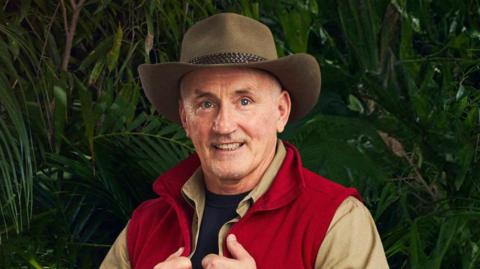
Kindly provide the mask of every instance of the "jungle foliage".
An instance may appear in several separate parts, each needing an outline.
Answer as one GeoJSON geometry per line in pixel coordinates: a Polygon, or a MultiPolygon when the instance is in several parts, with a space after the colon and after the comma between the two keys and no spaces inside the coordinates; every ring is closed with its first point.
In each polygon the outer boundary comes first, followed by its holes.
{"type": "Polygon", "coordinates": [[[318,58],[322,71],[322,93],[318,105],[304,120],[291,124],[281,136],[297,145],[307,167],[338,182],[359,188],[377,223],[391,268],[480,268],[480,5],[478,0],[324,0],[238,1],[178,0],[126,1],[91,0],[51,1],[41,0],[15,1],[3,0],[0,14],[0,268],[96,268],[118,233],[122,229],[136,205],[154,195],[149,185],[161,173],[189,154],[194,149],[180,127],[157,115],[143,95],[136,70],[139,64],[178,60],[182,33],[195,22],[212,14],[228,11],[240,13],[260,20],[271,28],[276,39],[279,56],[306,51],[318,58]]]}

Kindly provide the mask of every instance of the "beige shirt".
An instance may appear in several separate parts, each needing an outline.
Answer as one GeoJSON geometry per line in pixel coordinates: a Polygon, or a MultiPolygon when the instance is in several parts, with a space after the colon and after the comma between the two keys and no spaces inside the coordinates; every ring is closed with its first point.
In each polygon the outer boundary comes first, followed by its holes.
{"type": "MultiPolygon", "coordinates": [[[[338,208],[327,231],[326,235],[316,257],[315,268],[388,268],[388,266],[382,244],[374,222],[369,211],[360,201],[353,197],[349,197],[338,208]]],[[[274,159],[257,185],[239,204],[237,208],[237,217],[223,225],[219,232],[218,241],[220,256],[223,252],[222,243],[232,225],[245,215],[249,208],[268,190],[281,166],[286,153],[283,143],[279,141],[274,159]]],[[[202,219],[205,200],[203,177],[200,167],[187,181],[182,188],[182,193],[186,200],[195,208],[195,212],[192,224],[192,251],[190,258],[195,251],[197,243],[200,226],[202,219]]],[[[112,246],[100,267],[102,269],[120,268],[125,269],[131,268],[129,262],[126,238],[127,224],[112,246]]]]}

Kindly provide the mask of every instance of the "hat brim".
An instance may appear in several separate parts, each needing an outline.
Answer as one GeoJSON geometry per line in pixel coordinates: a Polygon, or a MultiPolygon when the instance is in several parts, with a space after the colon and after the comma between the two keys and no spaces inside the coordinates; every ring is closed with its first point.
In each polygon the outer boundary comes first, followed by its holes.
{"type": "Polygon", "coordinates": [[[267,71],[278,79],[284,89],[289,92],[292,102],[292,107],[289,120],[298,120],[307,114],[317,102],[320,93],[321,81],[320,69],[318,63],[312,55],[301,53],[282,57],[278,59],[244,64],[193,64],[177,62],[171,62],[155,64],[143,64],[139,66],[138,70],[144,91],[148,99],[160,114],[173,121],[180,122],[178,106],[178,101],[180,97],[179,88],[180,79],[186,74],[195,70],[203,68],[220,67],[242,67],[253,68],[267,71]]]}

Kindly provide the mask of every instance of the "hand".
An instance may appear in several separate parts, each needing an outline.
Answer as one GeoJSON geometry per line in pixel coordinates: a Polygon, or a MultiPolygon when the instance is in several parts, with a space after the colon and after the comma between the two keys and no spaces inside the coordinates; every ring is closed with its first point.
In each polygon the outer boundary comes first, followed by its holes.
{"type": "Polygon", "coordinates": [[[155,265],[153,269],[192,269],[192,265],[190,259],[186,257],[181,256],[182,252],[183,254],[184,248],[182,247],[172,254],[164,261],[155,265]]]}
{"type": "Polygon", "coordinates": [[[256,264],[253,258],[243,247],[236,239],[235,235],[231,234],[227,237],[227,247],[233,257],[233,259],[228,258],[214,254],[210,254],[204,257],[202,261],[202,267],[205,269],[233,269],[237,268],[246,269],[256,269],[256,264]]]}

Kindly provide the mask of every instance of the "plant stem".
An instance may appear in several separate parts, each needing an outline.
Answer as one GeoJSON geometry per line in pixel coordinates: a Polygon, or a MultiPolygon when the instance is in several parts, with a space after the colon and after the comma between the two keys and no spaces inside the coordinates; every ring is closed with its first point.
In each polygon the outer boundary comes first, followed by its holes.
{"type": "Polygon", "coordinates": [[[68,71],[68,65],[71,54],[72,44],[73,44],[73,40],[78,22],[80,12],[85,0],[81,0],[77,3],[73,0],[69,1],[72,7],[72,17],[70,21],[70,25],[68,25],[67,20],[66,8],[63,0],[61,0],[64,18],[64,25],[66,33],[66,40],[65,47],[61,69],[64,71],[68,71]]]}

